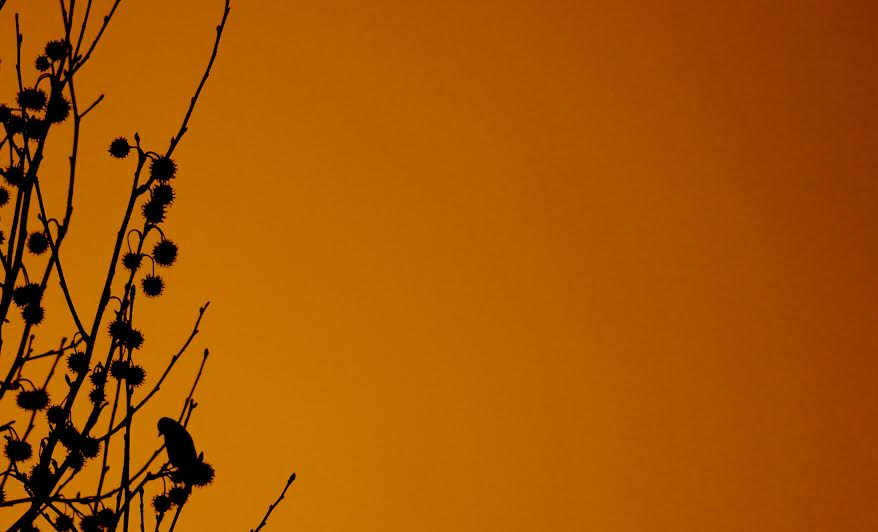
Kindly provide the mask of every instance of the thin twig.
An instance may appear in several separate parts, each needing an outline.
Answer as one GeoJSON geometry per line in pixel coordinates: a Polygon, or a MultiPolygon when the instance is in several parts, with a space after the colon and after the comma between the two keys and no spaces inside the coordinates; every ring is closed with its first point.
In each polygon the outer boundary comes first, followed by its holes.
{"type": "Polygon", "coordinates": [[[288,480],[279,497],[274,503],[270,505],[265,515],[259,525],[254,529],[249,532],[257,532],[265,526],[270,515],[275,508],[285,497],[287,491],[296,478],[296,474],[292,473],[288,480]]]}

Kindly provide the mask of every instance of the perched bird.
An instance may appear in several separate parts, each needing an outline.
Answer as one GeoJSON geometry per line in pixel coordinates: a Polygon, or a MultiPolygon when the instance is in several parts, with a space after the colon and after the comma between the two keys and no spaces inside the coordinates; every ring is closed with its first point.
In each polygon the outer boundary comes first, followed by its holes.
{"type": "Polygon", "coordinates": [[[215,473],[213,467],[203,460],[203,453],[197,455],[193,440],[186,428],[172,418],[164,417],[158,421],[158,432],[164,436],[166,450],[170,464],[177,469],[171,478],[175,481],[184,484],[184,492],[188,494],[192,486],[202,487],[212,483],[215,473]]]}
{"type": "Polygon", "coordinates": [[[186,470],[190,469],[199,461],[192,437],[185,428],[175,420],[167,417],[162,417],[158,422],[158,429],[160,434],[164,436],[166,449],[169,461],[173,466],[181,470],[186,470]]]}

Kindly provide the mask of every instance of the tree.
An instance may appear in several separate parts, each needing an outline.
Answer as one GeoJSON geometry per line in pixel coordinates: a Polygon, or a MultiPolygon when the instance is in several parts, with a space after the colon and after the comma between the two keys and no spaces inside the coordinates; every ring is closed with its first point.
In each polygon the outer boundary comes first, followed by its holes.
{"type": "MultiPolygon", "coordinates": [[[[121,160],[133,174],[130,193],[124,208],[95,314],[87,316],[73,303],[60,252],[71,227],[81,131],[88,115],[101,103],[103,95],[87,105],[77,99],[76,84],[122,1],[115,0],[97,26],[91,0],[84,7],[73,0],[59,1],[64,33],[47,43],[30,68],[22,59],[22,31],[16,14],[17,53],[15,63],[17,86],[15,101],[0,106],[0,152],[9,164],[0,164],[4,184],[0,188],[0,260],[3,272],[0,300],[0,426],[4,456],[0,461],[0,508],[19,510],[9,530],[29,531],[45,525],[57,530],[105,531],[124,530],[153,521],[156,530],[173,530],[193,489],[210,485],[215,473],[186,428],[197,404],[193,398],[208,356],[207,349],[180,412],[157,421],[167,444],[154,450],[146,463],[132,464],[133,426],[157,422],[143,416],[142,409],[157,393],[195,337],[208,305],[199,308],[193,328],[177,353],[158,368],[147,368],[141,355],[145,339],[133,312],[140,297],[157,298],[165,291],[161,271],[175,265],[178,245],[164,234],[165,216],[174,203],[175,150],[187,132],[188,124],[213,67],[230,10],[229,0],[225,3],[209,59],[176,134],[166,146],[152,147],[136,133],[131,139],[120,135],[109,143],[108,156],[121,160]],[[46,205],[41,170],[48,139],[63,127],[72,130],[65,207],[59,219],[46,205]],[[44,340],[35,341],[45,317],[44,295],[50,282],[57,282],[74,329],[47,351],[34,348],[44,340]],[[21,327],[20,335],[6,343],[11,324],[21,327]],[[151,500],[151,511],[146,511],[144,499],[151,500]],[[95,37],[84,38],[90,28],[95,37]]],[[[293,474],[256,529],[260,530],[293,481],[293,474]]]]}

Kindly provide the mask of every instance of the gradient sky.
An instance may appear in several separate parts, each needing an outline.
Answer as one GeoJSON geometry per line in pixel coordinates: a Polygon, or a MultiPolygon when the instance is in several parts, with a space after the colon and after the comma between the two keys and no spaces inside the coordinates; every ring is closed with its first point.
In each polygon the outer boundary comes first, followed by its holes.
{"type": "MultiPolygon", "coordinates": [[[[138,310],[155,359],[162,360],[183,340],[201,303],[212,305],[189,357],[146,417],[179,410],[204,346],[212,352],[190,428],[219,475],[213,488],[197,493],[182,520],[185,529],[244,530],[254,527],[292,470],[300,476],[269,523],[270,530],[719,532],[870,531],[878,529],[878,440],[876,226],[878,8],[874,2],[347,1],[299,2],[235,1],[218,62],[176,158],[181,168],[167,234],[181,245],[180,261],[167,277],[168,294],[138,310]]],[[[124,2],[99,51],[81,77],[80,99],[107,96],[87,120],[74,224],[64,254],[76,304],[93,309],[129,184],[130,164],[110,160],[104,151],[111,138],[139,131],[147,145],[163,151],[177,127],[205,62],[222,6],[219,0],[124,2]]],[[[55,2],[11,0],[0,17],[3,97],[13,97],[13,11],[22,11],[26,58],[61,30],[55,2]]],[[[149,421],[138,438],[146,449],[160,443],[149,421]]],[[[61,176],[64,159],[48,162],[61,176]]]]}

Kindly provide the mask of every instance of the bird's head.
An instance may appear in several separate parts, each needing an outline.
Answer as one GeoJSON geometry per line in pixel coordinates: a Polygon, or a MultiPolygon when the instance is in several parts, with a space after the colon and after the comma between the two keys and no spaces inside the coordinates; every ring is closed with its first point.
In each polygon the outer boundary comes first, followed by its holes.
{"type": "Polygon", "coordinates": [[[163,417],[158,421],[157,426],[160,435],[168,436],[167,435],[175,432],[182,426],[175,420],[167,417],[163,417]]]}

